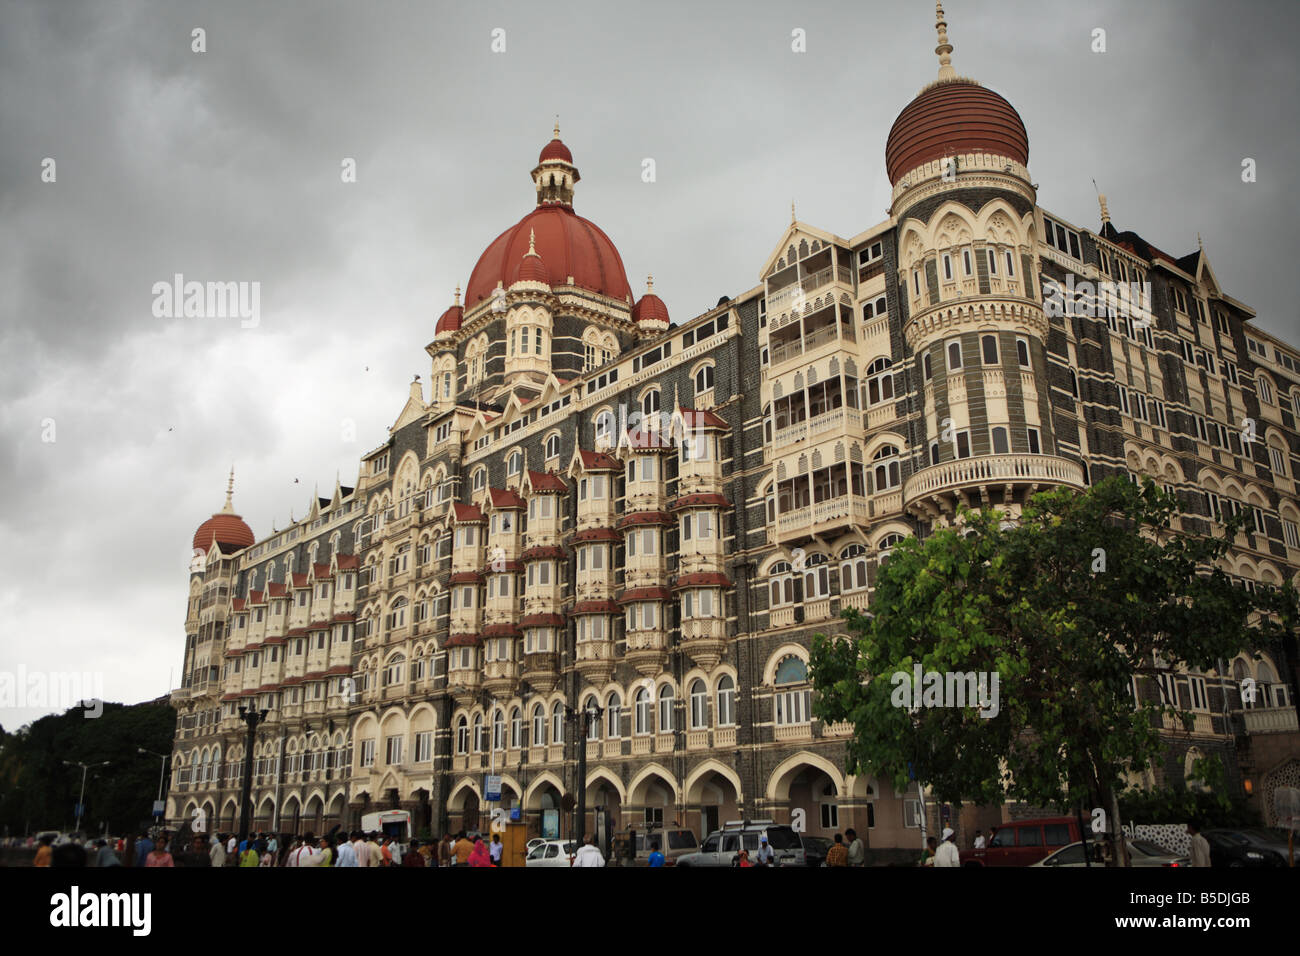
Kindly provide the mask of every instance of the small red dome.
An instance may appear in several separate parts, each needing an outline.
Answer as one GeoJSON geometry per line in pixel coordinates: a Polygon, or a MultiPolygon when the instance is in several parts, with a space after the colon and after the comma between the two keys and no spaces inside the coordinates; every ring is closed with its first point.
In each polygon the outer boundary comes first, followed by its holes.
{"type": "Polygon", "coordinates": [[[926,88],[898,114],[888,136],[885,155],[888,177],[891,185],[898,183],[907,172],[923,164],[949,155],[973,152],[985,152],[1008,157],[1023,165],[1028,164],[1029,146],[1027,132],[1020,116],[1011,104],[998,94],[969,79],[943,80],[926,88]]]}
{"type": "Polygon", "coordinates": [[[549,286],[551,281],[548,272],[540,255],[526,253],[521,259],[515,269],[511,284],[522,281],[539,282],[549,286]]]}
{"type": "Polygon", "coordinates": [[[448,332],[454,332],[459,330],[463,316],[463,307],[457,304],[448,308],[437,321],[435,332],[435,336],[448,332]]]}
{"type": "Polygon", "coordinates": [[[556,136],[543,147],[539,156],[539,165],[549,160],[561,160],[571,164],[573,160],[572,154],[566,145],[556,136]]]}
{"type": "Polygon", "coordinates": [[[535,249],[544,261],[550,284],[567,284],[568,277],[572,276],[574,285],[619,300],[629,300],[631,291],[620,255],[610,238],[592,222],[576,214],[566,205],[554,204],[538,206],[496,238],[480,257],[470,277],[465,298],[465,308],[472,309],[485,299],[490,299],[498,283],[508,287],[514,280],[516,270],[529,248],[530,234],[535,235],[535,249]]]}
{"type": "Polygon", "coordinates": [[[660,321],[667,324],[670,320],[666,306],[658,296],[652,293],[648,293],[638,300],[632,310],[632,319],[637,322],[648,321],[660,321]]]}
{"type": "Polygon", "coordinates": [[[251,546],[256,541],[253,532],[239,515],[222,512],[214,515],[200,525],[194,536],[192,544],[194,549],[206,552],[210,547],[214,539],[220,544],[242,547],[251,546]]]}

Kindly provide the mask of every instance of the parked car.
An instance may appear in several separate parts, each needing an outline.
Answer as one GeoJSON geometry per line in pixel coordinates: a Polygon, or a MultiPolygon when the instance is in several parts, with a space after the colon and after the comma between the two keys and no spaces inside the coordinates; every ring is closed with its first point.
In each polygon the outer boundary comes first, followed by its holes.
{"type": "Polygon", "coordinates": [[[660,828],[656,827],[645,831],[635,831],[633,835],[635,843],[635,859],[632,865],[647,867],[651,851],[651,844],[657,843],[665,858],[665,866],[675,866],[681,857],[697,851],[700,844],[692,830],[681,828],[660,828]]]}
{"type": "MultiPolygon", "coordinates": [[[[1185,867],[1190,865],[1190,858],[1169,852],[1162,847],[1150,841],[1128,839],[1127,844],[1132,867],[1185,867]]],[[[1031,866],[1040,867],[1087,867],[1084,857],[1084,843],[1080,841],[1055,851],[1031,866]]],[[[1087,847],[1093,854],[1092,866],[1104,867],[1100,844],[1089,839],[1087,847]]]]}
{"type": "MultiPolygon", "coordinates": [[[[1212,867],[1272,867],[1289,865],[1288,839],[1287,831],[1280,829],[1262,828],[1218,828],[1205,830],[1202,834],[1210,845],[1212,867]]],[[[1300,845],[1295,855],[1300,859],[1300,845]]]]}
{"type": "Polygon", "coordinates": [[[576,842],[556,839],[548,839],[540,842],[528,851],[525,861],[525,867],[560,867],[569,868],[571,864],[571,857],[575,855],[579,846],[576,842]]]}
{"type": "Polygon", "coordinates": [[[775,863],[779,866],[805,866],[805,855],[800,835],[789,826],[769,820],[729,821],[723,828],[710,834],[695,852],[682,855],[675,864],[680,867],[738,866],[740,849],[747,850],[751,862],[755,860],[762,841],[765,837],[775,854],[775,863]]]}
{"type": "Polygon", "coordinates": [[[968,849],[960,852],[960,865],[973,867],[988,866],[1031,866],[1057,850],[1082,839],[1077,819],[1070,816],[1013,821],[995,828],[987,847],[980,849],[968,849]]]}
{"type": "Polygon", "coordinates": [[[811,867],[825,866],[827,854],[832,844],[832,840],[820,837],[812,837],[800,834],[805,856],[805,865],[811,867]]]}

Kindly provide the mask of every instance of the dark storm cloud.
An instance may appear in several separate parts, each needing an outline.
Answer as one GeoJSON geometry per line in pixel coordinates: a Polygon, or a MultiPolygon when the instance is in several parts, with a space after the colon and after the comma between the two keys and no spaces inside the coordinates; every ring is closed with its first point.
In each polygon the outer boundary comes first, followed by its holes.
{"type": "MultiPolygon", "coordinates": [[[[489,241],[532,207],[530,172],[556,114],[582,174],[575,205],[615,239],[638,295],[648,271],[678,322],[753,285],[796,200],[800,219],[847,237],[881,222],[889,197],[882,156],[889,123],[936,71],[932,2],[786,4],[54,3],[31,1],[0,8],[0,477],[5,495],[0,603],[7,625],[0,667],[103,669],[109,697],[132,700],[158,695],[181,660],[186,551],[195,526],[222,504],[226,469],[237,464],[236,505],[260,535],[304,512],[314,483],[355,480],[358,454],[377,444],[403,404],[411,374],[426,370],[432,326],[489,241]],[[188,279],[261,282],[261,325],[242,330],[237,319],[157,319],[151,314],[152,286],[182,272],[188,279]],[[339,182],[344,157],[358,161],[358,183],[339,182]],[[41,183],[40,162],[57,160],[58,183],[41,183]],[[207,53],[191,53],[192,28],[206,29],[207,53]],[[806,30],[808,53],[791,52],[792,29],[806,30]],[[491,53],[492,29],[506,30],[506,53],[491,53]],[[355,419],[358,440],[342,441],[341,419],[355,419]],[[57,442],[41,442],[43,420],[56,421],[57,442]],[[641,181],[643,159],[656,161],[656,182],[641,181]]],[[[1025,117],[1042,205],[1086,228],[1098,225],[1093,178],[1108,195],[1113,219],[1175,256],[1194,250],[1198,231],[1225,290],[1259,310],[1261,328],[1300,341],[1288,282],[1298,192],[1292,186],[1298,67],[1289,46],[1298,22],[1293,4],[952,2],[946,4],[956,68],[1004,94],[1025,117]],[[1240,182],[1242,158],[1258,160],[1258,183],[1240,182]],[[1107,30],[1107,53],[1090,51],[1094,28],[1107,30]]]]}

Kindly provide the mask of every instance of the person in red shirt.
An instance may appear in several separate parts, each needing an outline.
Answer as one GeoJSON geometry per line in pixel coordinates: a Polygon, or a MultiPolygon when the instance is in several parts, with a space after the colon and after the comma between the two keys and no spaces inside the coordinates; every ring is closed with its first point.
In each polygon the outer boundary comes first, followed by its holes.
{"type": "Polygon", "coordinates": [[[743,849],[740,852],[738,866],[741,867],[752,867],[753,865],[749,859],[747,850],[743,849]]]}

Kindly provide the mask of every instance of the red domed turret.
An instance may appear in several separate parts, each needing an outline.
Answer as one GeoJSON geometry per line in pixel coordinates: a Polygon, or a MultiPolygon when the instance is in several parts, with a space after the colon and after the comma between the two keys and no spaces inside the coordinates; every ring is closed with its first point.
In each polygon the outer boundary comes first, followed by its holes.
{"type": "Polygon", "coordinates": [[[1028,136],[1022,119],[1012,105],[1002,97],[973,80],[958,77],[951,65],[952,46],[948,41],[942,4],[936,3],[939,45],[935,49],[940,61],[938,80],[926,88],[901,111],[890,130],[886,146],[886,168],[891,185],[895,185],[911,170],[944,157],[968,153],[986,153],[1008,158],[1023,166],[1027,165],[1029,152],[1028,136]]]}
{"type": "Polygon", "coordinates": [[[445,311],[437,322],[435,330],[435,337],[448,333],[458,331],[461,325],[464,310],[460,303],[460,289],[457,285],[454,304],[445,311]]]}
{"type": "Polygon", "coordinates": [[[653,276],[647,276],[647,293],[638,300],[632,309],[632,319],[639,325],[646,329],[659,331],[666,330],[670,324],[669,314],[665,304],[657,295],[653,294],[653,276]]]}
{"type": "Polygon", "coordinates": [[[551,281],[549,274],[541,257],[537,252],[535,246],[535,234],[530,230],[529,251],[523,255],[516,267],[511,284],[522,281],[542,283],[549,286],[551,281]]]}
{"type": "Polygon", "coordinates": [[[194,535],[192,542],[193,549],[207,552],[214,540],[220,545],[241,548],[251,546],[256,541],[253,532],[240,516],[234,513],[232,504],[233,486],[233,467],[229,479],[225,505],[222,510],[201,524],[194,535]]]}
{"type": "Polygon", "coordinates": [[[554,138],[545,145],[540,153],[538,163],[542,164],[550,160],[559,160],[571,164],[574,160],[568,147],[559,139],[559,133],[557,124],[554,138]]]}

